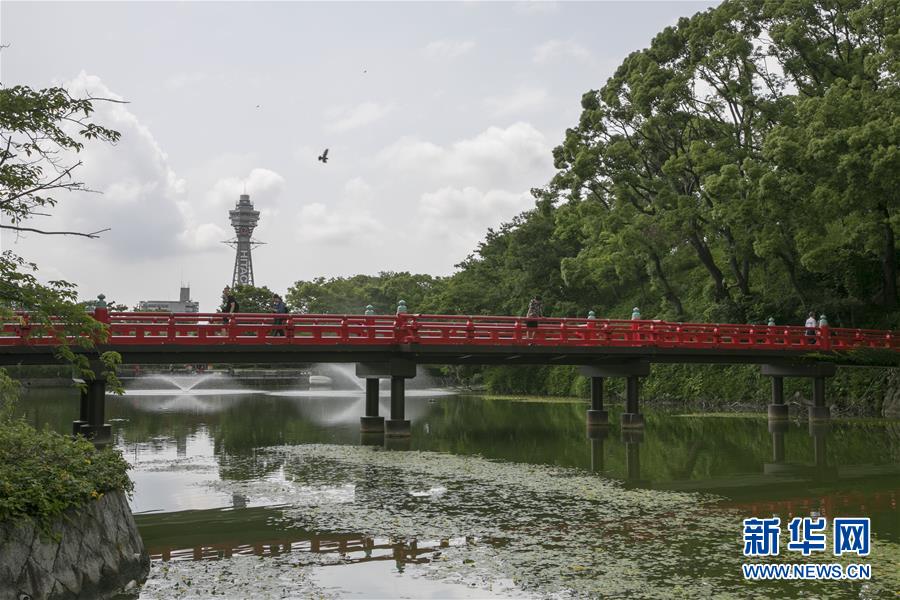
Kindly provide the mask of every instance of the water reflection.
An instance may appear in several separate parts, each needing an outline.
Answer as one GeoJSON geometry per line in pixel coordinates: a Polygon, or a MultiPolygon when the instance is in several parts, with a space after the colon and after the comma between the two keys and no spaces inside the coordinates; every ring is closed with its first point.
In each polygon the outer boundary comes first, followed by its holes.
{"type": "MultiPolygon", "coordinates": [[[[548,594],[572,584],[590,595],[613,595],[629,588],[600,589],[618,568],[643,570],[646,556],[654,556],[649,578],[661,583],[683,571],[698,552],[721,553],[739,531],[727,529],[744,517],[779,515],[871,516],[874,536],[883,541],[900,541],[897,500],[900,477],[900,423],[893,421],[835,421],[828,427],[787,421],[772,427],[764,418],[723,415],[687,415],[647,409],[645,431],[620,431],[616,407],[611,410],[611,427],[585,434],[584,403],[527,403],[418,390],[410,395],[406,409],[413,418],[413,437],[393,440],[358,433],[364,402],[361,392],[195,390],[171,394],[137,393],[107,399],[116,443],[134,467],[134,511],[147,547],[157,559],[203,559],[255,554],[273,559],[286,553],[307,555],[317,564],[391,563],[395,572],[436,558],[479,556],[487,565],[517,563],[528,572],[557,574],[540,576],[548,594]],[[717,513],[723,514],[721,530],[704,529],[703,520],[717,513]],[[670,518],[700,528],[690,534],[667,527],[670,518]]],[[[77,393],[31,390],[20,405],[29,421],[65,432],[78,410],[77,393]]],[[[709,575],[723,582],[731,565],[709,575]]]]}
{"type": "Polygon", "coordinates": [[[236,555],[272,556],[287,552],[308,552],[325,555],[336,554],[344,564],[373,561],[393,561],[400,571],[406,563],[418,564],[439,557],[442,549],[469,543],[464,537],[438,540],[391,540],[356,534],[321,534],[295,529],[285,531],[270,524],[281,516],[280,509],[269,507],[247,508],[246,499],[237,494],[234,502],[235,508],[246,508],[240,511],[222,509],[203,511],[183,511],[153,518],[139,517],[142,533],[151,559],[172,560],[202,560],[226,558],[236,555]],[[194,533],[188,540],[185,536],[186,530],[194,533]]]}

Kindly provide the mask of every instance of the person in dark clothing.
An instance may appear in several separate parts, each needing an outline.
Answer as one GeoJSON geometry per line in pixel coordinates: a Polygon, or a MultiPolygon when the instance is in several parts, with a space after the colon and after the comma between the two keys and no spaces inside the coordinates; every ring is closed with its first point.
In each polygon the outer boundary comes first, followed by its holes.
{"type": "MultiPolygon", "coordinates": [[[[239,313],[239,305],[235,298],[233,294],[229,292],[226,298],[223,312],[228,314],[239,313]]],[[[224,317],[223,322],[224,320],[225,325],[229,323],[229,317],[224,317]]]]}
{"type": "Polygon", "coordinates": [[[526,334],[527,339],[533,339],[536,330],[538,326],[538,322],[536,319],[543,317],[543,311],[542,300],[540,296],[536,295],[530,300],[526,313],[526,325],[527,329],[526,334]]]}
{"type": "MultiPolygon", "coordinates": [[[[288,310],[285,304],[280,296],[276,294],[273,296],[272,303],[272,312],[279,315],[286,314],[288,310]]],[[[283,328],[279,327],[274,329],[271,335],[276,336],[284,336],[285,332],[283,328]]],[[[272,322],[276,325],[281,325],[285,322],[283,318],[275,318],[272,322]]]]}

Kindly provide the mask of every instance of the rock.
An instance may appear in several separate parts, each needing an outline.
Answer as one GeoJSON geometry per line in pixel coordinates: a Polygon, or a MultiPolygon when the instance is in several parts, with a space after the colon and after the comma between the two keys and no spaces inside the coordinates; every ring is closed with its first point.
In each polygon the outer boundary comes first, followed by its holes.
{"type": "Polygon", "coordinates": [[[0,523],[0,600],[19,600],[26,598],[45,600],[58,600],[74,598],[110,598],[124,589],[132,590],[145,580],[149,571],[149,559],[123,492],[112,492],[77,509],[71,509],[53,524],[53,537],[39,535],[31,521],[16,523],[0,523]]]}

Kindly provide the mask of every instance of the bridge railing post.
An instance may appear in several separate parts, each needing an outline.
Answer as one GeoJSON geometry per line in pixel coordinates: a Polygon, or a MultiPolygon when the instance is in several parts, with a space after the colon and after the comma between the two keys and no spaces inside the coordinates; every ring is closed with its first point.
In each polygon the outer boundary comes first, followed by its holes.
{"type": "Polygon", "coordinates": [[[285,328],[285,337],[289,340],[294,338],[294,325],[293,318],[289,315],[286,321],[285,328]]]}
{"type": "Polygon", "coordinates": [[[818,328],[819,342],[820,348],[824,350],[831,350],[830,327],[826,324],[818,328]]]}
{"type": "Polygon", "coordinates": [[[400,313],[395,314],[393,331],[394,335],[394,342],[399,343],[402,338],[402,329],[403,319],[400,313]]]}
{"type": "Polygon", "coordinates": [[[418,337],[417,333],[418,329],[418,323],[415,316],[409,316],[405,318],[404,337],[405,343],[414,343],[418,341],[418,337]]]}

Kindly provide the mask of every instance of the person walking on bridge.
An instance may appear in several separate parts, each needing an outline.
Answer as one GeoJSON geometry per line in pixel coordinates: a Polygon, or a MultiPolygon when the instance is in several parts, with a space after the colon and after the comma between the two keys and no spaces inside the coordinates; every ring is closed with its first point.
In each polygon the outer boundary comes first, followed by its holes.
{"type": "Polygon", "coordinates": [[[807,344],[814,344],[816,341],[815,337],[816,335],[817,322],[814,311],[810,311],[808,314],[808,317],[805,323],[807,339],[807,344]]]}
{"type": "MultiPolygon", "coordinates": [[[[277,315],[287,314],[288,310],[280,295],[274,294],[272,301],[272,311],[277,315]]],[[[285,336],[285,330],[281,327],[276,327],[273,331],[271,335],[276,336],[285,336]]],[[[284,323],[284,319],[276,317],[273,321],[274,325],[279,326],[284,323]]]]}
{"type": "Polygon", "coordinates": [[[530,340],[534,338],[538,323],[537,319],[543,317],[543,308],[541,296],[535,295],[530,301],[526,313],[526,339],[530,340]]]}
{"type": "MultiPolygon", "coordinates": [[[[230,290],[227,295],[225,300],[225,304],[223,312],[227,314],[239,313],[239,305],[236,299],[230,290]]],[[[229,324],[229,317],[225,316],[223,320],[225,324],[229,324]]]]}

